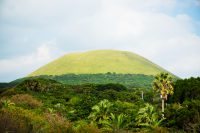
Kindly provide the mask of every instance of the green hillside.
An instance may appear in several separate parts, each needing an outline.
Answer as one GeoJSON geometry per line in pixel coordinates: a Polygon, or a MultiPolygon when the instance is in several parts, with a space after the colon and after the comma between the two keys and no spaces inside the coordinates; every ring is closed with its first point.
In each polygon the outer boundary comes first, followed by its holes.
{"type": "Polygon", "coordinates": [[[94,74],[111,72],[123,74],[139,74],[150,75],[154,75],[162,71],[167,71],[162,68],[148,60],[136,54],[129,52],[125,51],[109,50],[95,50],[97,51],[92,51],[80,53],[73,53],[65,55],[62,57],[40,68],[34,72],[29,75],[30,76],[47,75],[54,75],[73,74],[71,73],[78,74],[94,74]]]}
{"type": "MultiPolygon", "coordinates": [[[[107,84],[111,83],[116,84],[120,84],[125,86],[130,89],[137,88],[149,88],[149,90],[152,86],[152,82],[154,78],[154,77],[150,75],[136,74],[119,74],[111,73],[107,73],[105,74],[73,74],[55,75],[43,75],[31,77],[26,77],[15,80],[3,86],[2,84],[2,88],[4,88],[8,86],[8,85],[12,86],[24,81],[24,80],[31,79],[35,79],[39,78],[46,79],[51,79],[64,84],[70,85],[74,85],[91,84],[107,84]]],[[[0,87],[1,89],[1,84],[0,83],[0,87]]]]}

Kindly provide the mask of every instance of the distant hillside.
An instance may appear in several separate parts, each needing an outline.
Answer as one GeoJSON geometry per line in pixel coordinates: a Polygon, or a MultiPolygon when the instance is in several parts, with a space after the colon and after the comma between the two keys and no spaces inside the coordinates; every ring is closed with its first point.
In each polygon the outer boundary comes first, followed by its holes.
{"type": "Polygon", "coordinates": [[[53,75],[74,74],[95,74],[111,72],[111,73],[124,74],[139,74],[150,75],[154,75],[161,72],[166,72],[166,70],[146,59],[136,54],[129,52],[125,51],[109,50],[95,50],[97,51],[92,51],[80,53],[74,53],[65,55],[62,57],[40,68],[29,75],[30,76],[49,75],[53,75]]]}
{"type": "Polygon", "coordinates": [[[28,77],[16,80],[10,83],[15,84],[17,84],[27,79],[31,78],[35,79],[36,78],[51,79],[59,82],[64,84],[73,85],[90,84],[109,84],[107,83],[121,84],[129,88],[151,88],[151,84],[154,78],[153,76],[140,74],[119,74],[111,73],[108,73],[104,74],[71,74],[59,75],[53,76],[43,75],[32,77],[28,77]]]}

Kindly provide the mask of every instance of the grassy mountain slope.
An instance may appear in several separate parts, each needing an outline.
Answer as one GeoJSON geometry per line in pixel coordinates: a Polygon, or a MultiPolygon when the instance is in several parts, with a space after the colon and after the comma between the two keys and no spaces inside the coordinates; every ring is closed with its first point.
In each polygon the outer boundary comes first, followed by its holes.
{"type": "Polygon", "coordinates": [[[81,53],[74,53],[65,55],[62,57],[40,68],[34,72],[29,75],[30,76],[47,75],[58,75],[74,73],[75,74],[92,74],[103,73],[112,72],[124,74],[137,74],[154,75],[162,71],[166,71],[157,65],[146,59],[136,54],[129,52],[125,51],[109,50],[95,50],[97,51],[92,51],[81,53]]]}

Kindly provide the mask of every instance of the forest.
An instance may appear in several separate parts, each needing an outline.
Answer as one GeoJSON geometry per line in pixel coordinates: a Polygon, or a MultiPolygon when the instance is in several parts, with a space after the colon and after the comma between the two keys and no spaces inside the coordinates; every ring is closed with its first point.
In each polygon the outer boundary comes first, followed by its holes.
{"type": "MultiPolygon", "coordinates": [[[[104,73],[94,74],[72,74],[54,75],[42,75],[30,77],[21,78],[11,82],[10,85],[18,84],[20,82],[24,80],[32,78],[32,79],[37,78],[50,79],[55,80],[61,83],[71,85],[75,85],[80,84],[78,85],[90,83],[95,84],[101,84],[116,83],[121,84],[129,88],[151,88],[151,82],[152,82],[154,78],[152,75],[136,74],[123,74],[107,72],[108,73],[102,74],[104,73]]],[[[174,79],[177,79],[177,77],[174,77],[174,79]]]]}
{"type": "Polygon", "coordinates": [[[33,133],[37,132],[44,133],[102,133],[130,133],[134,132],[145,133],[149,132],[156,133],[169,133],[167,132],[184,133],[188,132],[195,133],[200,132],[200,77],[194,78],[172,80],[172,77],[166,73],[162,73],[154,77],[153,77],[149,86],[131,86],[118,83],[99,83],[67,84],[63,82],[56,81],[51,78],[38,77],[21,80],[14,85],[0,90],[0,128],[2,133],[8,132],[23,133],[33,133]]]}

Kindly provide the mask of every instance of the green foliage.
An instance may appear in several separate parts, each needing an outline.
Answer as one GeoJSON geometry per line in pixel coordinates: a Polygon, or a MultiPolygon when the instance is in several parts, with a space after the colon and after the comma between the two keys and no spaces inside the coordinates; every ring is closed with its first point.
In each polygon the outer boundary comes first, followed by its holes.
{"type": "MultiPolygon", "coordinates": [[[[172,103],[175,102],[174,96],[170,96],[171,103],[166,105],[165,119],[163,119],[160,111],[158,111],[160,106],[160,100],[155,100],[160,98],[160,96],[153,92],[153,89],[143,88],[131,89],[119,84],[93,84],[71,85],[64,84],[48,79],[34,78],[23,81],[18,85],[10,89],[6,90],[0,94],[0,132],[45,132],[54,132],[59,133],[63,132],[88,133],[112,132],[116,133],[137,132],[161,132],[165,133],[170,132],[192,132],[196,133],[200,131],[200,103],[198,95],[191,92],[189,92],[185,95],[182,103],[172,103]],[[141,98],[142,91],[144,95],[144,99],[141,98]]],[[[187,88],[191,91],[189,87],[198,89],[198,78],[194,78],[189,80],[180,80],[176,82],[174,87],[175,89],[174,95],[179,94],[180,90],[175,88],[181,87],[180,83],[186,86],[181,94],[185,94],[187,88]]],[[[197,89],[194,93],[198,93],[197,89]]],[[[112,75],[110,72],[108,75],[112,75]]]]}
{"type": "Polygon", "coordinates": [[[116,132],[117,132],[126,127],[127,127],[128,123],[127,121],[127,117],[126,115],[122,113],[118,115],[112,113],[113,103],[109,102],[109,101],[105,99],[101,101],[96,105],[92,107],[92,111],[88,118],[91,119],[91,123],[94,125],[97,125],[102,131],[107,132],[111,132],[109,131],[116,132]]]}
{"type": "Polygon", "coordinates": [[[43,75],[32,77],[27,77],[20,79],[14,80],[16,81],[11,82],[12,84],[16,84],[21,82],[27,79],[36,79],[40,78],[47,79],[51,79],[59,82],[64,84],[73,85],[80,85],[89,83],[94,84],[111,84],[109,83],[116,84],[121,84],[129,88],[151,88],[151,84],[154,78],[154,77],[150,75],[138,74],[125,74],[108,73],[104,74],[72,74],[56,75],[50,76],[52,75],[43,75]]]}
{"type": "Polygon", "coordinates": [[[136,121],[137,125],[143,127],[149,127],[151,128],[158,127],[164,119],[160,117],[159,116],[159,115],[153,106],[147,103],[146,102],[145,107],[139,109],[138,116],[137,114],[136,121]]]}
{"type": "Polygon", "coordinates": [[[6,99],[7,100],[1,100],[0,102],[1,108],[8,108],[16,104],[12,102],[11,101],[6,99]]]}
{"type": "Polygon", "coordinates": [[[11,101],[17,105],[20,105],[24,107],[31,108],[37,108],[42,106],[43,105],[42,102],[32,97],[31,95],[27,94],[17,94],[11,97],[11,101]]]}
{"type": "Polygon", "coordinates": [[[25,110],[21,108],[15,107],[11,107],[13,108],[4,108],[0,110],[0,126],[1,132],[13,132],[18,133],[35,132],[45,132],[46,127],[44,122],[41,117],[28,110],[25,110]]]}
{"type": "Polygon", "coordinates": [[[82,119],[86,119],[90,113],[92,109],[91,109],[93,105],[94,107],[95,103],[96,105],[97,99],[94,95],[90,93],[89,94],[85,93],[87,94],[81,95],[81,100],[76,103],[73,107],[68,114],[68,118],[71,120],[75,121],[76,120],[82,119]]]}
{"type": "MultiPolygon", "coordinates": [[[[164,113],[164,105],[165,106],[164,102],[168,99],[168,95],[172,95],[174,92],[172,77],[167,73],[161,73],[155,76],[155,80],[153,82],[153,89],[158,92],[159,92],[162,100],[162,114],[163,112],[164,113]]],[[[163,118],[164,116],[165,115],[163,114],[163,118]]]]}
{"type": "Polygon", "coordinates": [[[166,100],[167,100],[167,98],[170,93],[171,96],[174,92],[172,91],[174,91],[172,77],[167,73],[161,73],[155,76],[155,80],[153,82],[153,89],[161,94],[161,97],[166,100]]]}
{"type": "Polygon", "coordinates": [[[176,102],[183,103],[185,100],[198,99],[200,100],[200,77],[196,77],[198,78],[191,78],[182,80],[178,80],[175,82],[174,89],[174,95],[170,98],[170,102],[176,102]]]}
{"type": "Polygon", "coordinates": [[[72,126],[72,124],[65,118],[59,114],[57,114],[45,113],[44,116],[45,119],[48,123],[48,132],[63,133],[74,132],[72,126]]]}
{"type": "Polygon", "coordinates": [[[4,108],[0,109],[0,131],[3,132],[13,132],[18,133],[37,132],[45,133],[48,132],[55,132],[59,133],[64,132],[72,132],[72,126],[69,121],[62,117],[57,114],[52,115],[52,114],[45,113],[44,115],[42,114],[37,114],[36,112],[29,110],[24,109],[20,107],[10,106],[8,108],[4,108]]]}
{"type": "Polygon", "coordinates": [[[115,133],[115,130],[120,130],[118,129],[125,128],[127,126],[126,119],[127,116],[126,115],[122,113],[118,115],[114,115],[116,114],[111,113],[111,124],[114,131],[115,133]]]}
{"type": "Polygon", "coordinates": [[[97,129],[99,128],[91,124],[88,124],[85,120],[81,120],[79,121],[74,122],[74,123],[73,127],[76,133],[101,133],[101,130],[99,129],[97,129]]]}
{"type": "Polygon", "coordinates": [[[116,84],[111,83],[107,84],[103,84],[97,85],[97,91],[102,91],[109,90],[122,91],[126,90],[128,89],[124,86],[120,84],[116,84]]]}
{"type": "Polygon", "coordinates": [[[61,84],[53,80],[49,79],[46,79],[39,78],[35,79],[28,79],[19,84],[18,87],[25,91],[31,91],[42,92],[46,92],[56,88],[60,87],[61,84]]]}
{"type": "Polygon", "coordinates": [[[17,94],[19,92],[15,92],[17,91],[13,88],[9,89],[7,89],[1,93],[0,92],[0,96],[9,96],[17,94]]]}
{"type": "Polygon", "coordinates": [[[0,83],[0,94],[3,90],[7,90],[6,89],[14,87],[14,86],[17,84],[13,82],[11,83],[0,83]]]}
{"type": "Polygon", "coordinates": [[[177,129],[182,129],[186,132],[192,132],[196,133],[200,131],[200,113],[199,115],[200,109],[200,101],[198,100],[192,100],[190,101],[185,101],[182,105],[178,104],[172,104],[167,108],[166,113],[166,126],[170,127],[179,128],[177,129]]]}
{"type": "Polygon", "coordinates": [[[98,126],[100,126],[100,127],[107,123],[107,122],[110,118],[109,119],[110,111],[110,107],[114,105],[111,103],[106,99],[105,99],[101,101],[96,105],[92,107],[92,112],[89,117],[89,119],[93,119],[91,120],[97,122],[98,126]]]}

